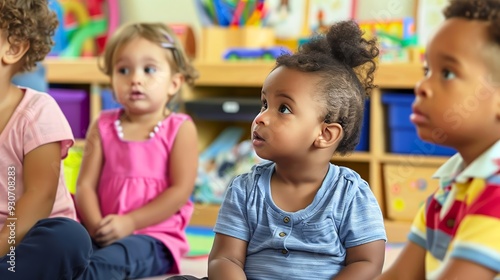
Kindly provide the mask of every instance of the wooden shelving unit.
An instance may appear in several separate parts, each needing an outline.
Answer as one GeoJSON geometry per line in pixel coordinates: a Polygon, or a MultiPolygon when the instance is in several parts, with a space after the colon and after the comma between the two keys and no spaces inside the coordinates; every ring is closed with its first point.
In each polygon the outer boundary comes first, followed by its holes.
{"type": "MultiPolygon", "coordinates": [[[[222,87],[226,86],[243,87],[260,87],[274,65],[274,63],[264,62],[229,62],[211,63],[195,62],[195,67],[202,74],[197,82],[197,86],[213,86],[222,87]]],[[[62,59],[49,57],[43,63],[48,67],[47,78],[51,83],[86,84],[97,83],[104,84],[109,82],[109,78],[99,71],[98,66],[99,61],[95,58],[88,58],[62,59]]],[[[383,89],[411,89],[422,75],[422,66],[418,64],[398,63],[393,64],[381,64],[377,70],[375,80],[377,85],[383,89]]]]}
{"type": "MultiPolygon", "coordinates": [[[[438,166],[445,161],[446,157],[430,157],[418,155],[399,155],[386,152],[385,130],[384,119],[384,108],[381,101],[382,90],[410,90],[422,76],[422,66],[418,64],[381,64],[376,72],[375,81],[379,88],[372,92],[370,100],[370,140],[369,152],[356,152],[344,157],[333,156],[332,161],[336,163],[348,166],[359,172],[369,183],[386,216],[386,204],[382,170],[384,164],[410,164],[438,166]]],[[[194,88],[183,93],[183,99],[188,100],[218,96],[222,93],[230,93],[234,95],[250,95],[256,97],[260,96],[260,89],[264,80],[274,65],[273,63],[239,62],[229,62],[211,63],[195,62],[195,67],[200,73],[200,77],[194,88]]],[[[109,79],[97,69],[98,62],[96,58],[66,59],[49,58],[44,61],[47,68],[47,75],[49,83],[70,84],[89,84],[91,89],[91,118],[95,118],[100,110],[100,96],[92,90],[109,83],[109,79]]],[[[390,242],[404,242],[410,227],[410,221],[395,221],[387,219],[385,223],[390,242]]],[[[195,211],[192,224],[209,225],[214,225],[218,207],[213,205],[197,205],[195,211]]],[[[200,142],[209,143],[214,135],[210,135],[205,131],[200,131],[200,142]]],[[[220,121],[213,126],[225,126],[220,121]]]]}

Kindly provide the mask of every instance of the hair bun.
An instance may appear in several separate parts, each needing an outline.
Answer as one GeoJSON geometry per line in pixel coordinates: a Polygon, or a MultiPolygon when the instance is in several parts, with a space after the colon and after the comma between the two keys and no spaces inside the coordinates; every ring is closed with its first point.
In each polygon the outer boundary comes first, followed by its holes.
{"type": "Polygon", "coordinates": [[[369,61],[374,59],[378,54],[378,50],[375,38],[369,41],[363,38],[363,33],[356,22],[351,20],[349,21],[343,21],[333,24],[326,35],[326,38],[331,48],[331,54],[336,59],[352,68],[362,65],[369,61]]]}

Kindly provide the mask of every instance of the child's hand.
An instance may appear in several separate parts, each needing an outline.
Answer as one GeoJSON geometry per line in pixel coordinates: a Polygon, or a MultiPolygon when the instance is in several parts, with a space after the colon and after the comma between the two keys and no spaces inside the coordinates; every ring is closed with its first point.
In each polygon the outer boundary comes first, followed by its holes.
{"type": "Polygon", "coordinates": [[[115,215],[111,214],[113,215],[108,215],[102,219],[98,226],[95,236],[95,241],[101,246],[106,246],[116,241],[133,233],[135,229],[133,220],[129,216],[125,215],[115,215]]]}

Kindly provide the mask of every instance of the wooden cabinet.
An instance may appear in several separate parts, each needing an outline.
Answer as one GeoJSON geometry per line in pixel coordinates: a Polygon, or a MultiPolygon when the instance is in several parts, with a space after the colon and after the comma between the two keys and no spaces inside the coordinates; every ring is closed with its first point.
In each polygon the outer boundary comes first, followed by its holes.
{"type": "MultiPolygon", "coordinates": [[[[387,198],[390,186],[384,186],[384,174],[383,170],[385,165],[411,167],[418,172],[418,166],[437,167],[445,161],[448,157],[436,157],[417,155],[392,154],[388,152],[386,142],[388,132],[385,123],[385,109],[381,101],[382,91],[391,89],[400,90],[411,90],[421,77],[423,72],[421,64],[381,64],[376,72],[375,81],[379,88],[373,91],[370,100],[370,111],[369,152],[355,152],[348,156],[342,157],[335,156],[332,160],[336,164],[348,166],[357,171],[362,177],[368,181],[385,215],[387,232],[390,242],[404,242],[410,227],[410,220],[389,219],[387,198]]],[[[200,74],[200,78],[192,90],[184,90],[183,99],[187,101],[225,96],[252,97],[259,98],[262,84],[274,64],[272,63],[258,62],[222,62],[218,63],[194,63],[200,74]]],[[[109,79],[98,70],[97,60],[93,58],[83,59],[66,59],[48,58],[45,62],[49,82],[61,84],[89,84],[91,91],[91,120],[98,116],[101,107],[99,91],[100,87],[109,83],[109,79]]],[[[229,122],[221,121],[196,121],[200,137],[200,148],[206,147],[229,122]]],[[[207,225],[215,224],[217,206],[197,205],[193,219],[193,223],[207,225]]],[[[244,126],[250,131],[250,122],[243,122],[238,124],[244,126]]]]}

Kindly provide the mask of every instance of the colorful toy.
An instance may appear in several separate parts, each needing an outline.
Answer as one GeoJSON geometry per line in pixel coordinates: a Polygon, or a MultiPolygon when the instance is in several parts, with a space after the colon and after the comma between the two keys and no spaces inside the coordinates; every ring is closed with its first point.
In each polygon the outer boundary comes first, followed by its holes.
{"type": "Polygon", "coordinates": [[[379,39],[381,52],[379,57],[381,62],[409,62],[420,59],[417,57],[414,58],[413,51],[417,45],[418,40],[415,31],[414,19],[410,17],[400,19],[396,19],[382,22],[377,21],[359,22],[360,28],[364,31],[367,38],[376,37],[379,39]]]}
{"type": "Polygon", "coordinates": [[[370,38],[377,35],[377,32],[382,32],[396,36],[404,40],[409,38],[415,35],[415,28],[414,19],[410,17],[404,17],[406,18],[396,19],[381,22],[379,21],[363,21],[359,22],[360,28],[365,32],[365,36],[370,38]]]}
{"type": "Polygon", "coordinates": [[[119,11],[118,0],[58,0],[49,1],[49,7],[58,14],[59,26],[54,37],[56,43],[51,52],[51,55],[57,55],[63,57],[94,56],[100,54],[104,47],[106,40],[119,25],[119,11]]]}
{"type": "Polygon", "coordinates": [[[228,49],[223,55],[223,60],[238,60],[253,59],[274,60],[278,57],[284,54],[291,54],[292,52],[288,48],[281,46],[265,48],[250,48],[246,47],[232,48],[228,49]]]}
{"type": "Polygon", "coordinates": [[[72,37],[69,44],[66,48],[61,54],[62,57],[74,57],[78,56],[82,54],[83,45],[88,39],[92,39],[102,34],[106,31],[107,27],[107,22],[104,20],[100,20],[96,21],[92,21],[82,27],[79,28],[72,37]]]}

